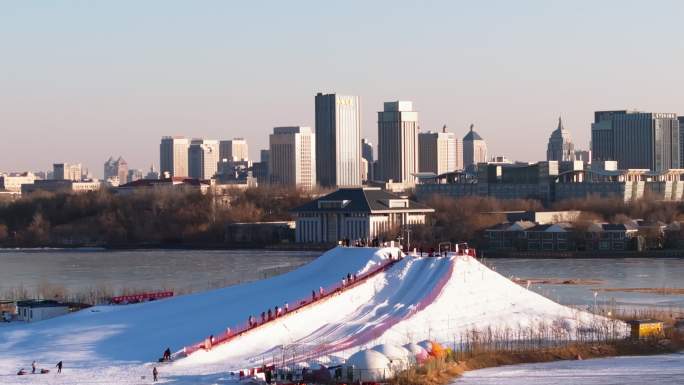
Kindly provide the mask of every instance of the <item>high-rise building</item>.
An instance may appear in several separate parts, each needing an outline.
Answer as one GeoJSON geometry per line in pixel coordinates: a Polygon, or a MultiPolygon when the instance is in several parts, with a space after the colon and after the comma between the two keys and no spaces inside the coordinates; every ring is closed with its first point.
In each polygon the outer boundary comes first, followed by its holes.
{"type": "Polygon", "coordinates": [[[479,163],[485,163],[488,159],[488,152],[486,143],[482,137],[478,133],[474,131],[474,125],[471,123],[469,131],[463,138],[463,165],[465,169],[471,169],[479,163]]]}
{"type": "Polygon", "coordinates": [[[316,171],[315,136],[310,127],[295,126],[293,127],[275,127],[273,133],[269,137],[269,155],[268,166],[270,183],[274,184],[295,187],[310,190],[316,186],[316,171]]]}
{"type": "Polygon", "coordinates": [[[188,149],[188,161],[189,175],[191,178],[204,179],[210,179],[216,174],[219,160],[219,143],[217,140],[199,139],[193,139],[188,149]]]}
{"type": "Polygon", "coordinates": [[[362,166],[362,181],[375,180],[374,169],[374,153],[373,144],[365,138],[361,140],[362,160],[366,162],[362,166]]]}
{"type": "Polygon", "coordinates": [[[129,169],[126,181],[128,183],[143,179],[143,171],[140,169],[129,169]]]}
{"type": "Polygon", "coordinates": [[[375,179],[411,185],[415,184],[415,174],[418,170],[418,112],[413,111],[412,101],[396,101],[394,102],[385,102],[383,111],[378,112],[378,174],[375,179]]]}
{"type": "Polygon", "coordinates": [[[573,145],[570,134],[563,126],[561,117],[559,117],[557,127],[550,136],[547,147],[547,161],[575,161],[575,156],[574,145],[573,145]]]}
{"type": "Polygon", "coordinates": [[[260,162],[264,163],[268,163],[269,159],[270,150],[266,149],[262,149],[261,151],[260,149],[260,162]]]}
{"type": "Polygon", "coordinates": [[[155,169],[154,164],[151,164],[148,172],[145,176],[145,179],[150,180],[155,180],[160,178],[160,174],[155,169]]]}
{"type": "Polygon", "coordinates": [[[464,168],[464,151],[463,142],[459,137],[455,138],[455,142],[456,166],[455,170],[463,170],[464,168]]]}
{"type": "Polygon", "coordinates": [[[230,163],[230,161],[236,162],[241,161],[248,161],[249,159],[248,145],[245,139],[241,138],[235,138],[231,140],[224,140],[220,141],[219,150],[219,160],[227,159],[230,163]]]}
{"type": "Polygon", "coordinates": [[[166,136],[162,138],[160,146],[160,175],[164,176],[167,172],[169,176],[186,177],[188,176],[188,154],[189,140],[184,137],[178,137],[166,136]]]}
{"type": "Polygon", "coordinates": [[[315,128],[316,176],[319,185],[327,187],[345,187],[361,185],[361,131],[359,97],[355,96],[345,96],[334,94],[326,94],[318,93],[315,97],[315,128]]]}
{"type": "Polygon", "coordinates": [[[456,138],[455,134],[450,132],[446,132],[446,126],[443,126],[443,132],[431,132],[419,133],[419,172],[431,172],[439,175],[448,172],[457,170],[456,152],[457,150],[456,138]]]}
{"type": "Polygon", "coordinates": [[[679,131],[680,137],[679,135],[680,156],[680,168],[684,168],[684,116],[680,116],[678,117],[679,127],[679,131]]]}
{"type": "Polygon", "coordinates": [[[76,164],[60,163],[54,163],[53,166],[53,180],[61,180],[80,181],[83,179],[82,175],[82,166],[80,163],[76,164]]]}
{"type": "Polygon", "coordinates": [[[103,178],[105,181],[113,177],[117,177],[121,185],[127,182],[128,176],[128,165],[126,161],[120,156],[115,160],[112,156],[107,160],[104,165],[104,176],[103,178]]]}
{"type": "Polygon", "coordinates": [[[595,120],[591,127],[592,137],[592,160],[601,161],[613,160],[618,162],[618,166],[622,169],[649,169],[653,171],[660,171],[680,167],[680,128],[676,113],[659,113],[620,110],[616,111],[595,111],[595,120]]]}
{"type": "Polygon", "coordinates": [[[591,160],[592,156],[591,155],[591,150],[575,150],[575,160],[577,161],[581,161],[585,164],[591,164],[591,160]]]}

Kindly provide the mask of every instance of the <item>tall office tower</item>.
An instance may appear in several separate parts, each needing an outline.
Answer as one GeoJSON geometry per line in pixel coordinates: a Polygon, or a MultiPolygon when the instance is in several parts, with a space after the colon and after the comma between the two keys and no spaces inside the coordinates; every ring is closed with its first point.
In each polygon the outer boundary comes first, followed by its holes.
{"type": "Polygon", "coordinates": [[[268,163],[269,159],[270,150],[266,149],[262,149],[261,151],[260,149],[260,162],[267,163],[268,163]]]}
{"type": "Polygon", "coordinates": [[[191,178],[204,179],[210,179],[216,174],[219,160],[219,143],[217,140],[197,139],[193,139],[188,149],[188,163],[189,175],[191,178]]]}
{"type": "Polygon", "coordinates": [[[144,179],[151,180],[155,180],[160,178],[160,174],[155,169],[154,164],[151,164],[148,173],[146,174],[144,179]]]}
{"type": "Polygon", "coordinates": [[[219,150],[219,159],[221,160],[225,159],[236,162],[241,161],[249,161],[248,145],[245,139],[241,138],[235,138],[231,140],[224,140],[220,141],[219,150]]]}
{"type": "Polygon", "coordinates": [[[684,116],[678,116],[680,140],[679,138],[680,154],[680,168],[684,168],[684,116]]]}
{"type": "Polygon", "coordinates": [[[579,161],[583,161],[586,165],[591,164],[591,158],[592,158],[591,154],[591,150],[575,150],[575,160],[579,161]]]}
{"type": "Polygon", "coordinates": [[[172,177],[188,177],[188,154],[189,140],[184,137],[178,137],[166,136],[162,138],[160,146],[160,170],[159,172],[162,177],[167,173],[172,177]]]}
{"type": "Polygon", "coordinates": [[[316,174],[318,183],[322,186],[328,187],[351,186],[361,186],[361,131],[359,98],[355,96],[345,96],[333,94],[326,94],[318,93],[315,98],[315,130],[316,174]]]}
{"type": "Polygon", "coordinates": [[[269,153],[268,166],[270,183],[274,184],[295,187],[307,190],[314,188],[316,184],[316,169],[315,136],[310,127],[295,126],[293,127],[275,127],[273,133],[269,137],[269,153]]]}
{"type": "Polygon", "coordinates": [[[82,166],[80,163],[76,164],[60,163],[54,163],[53,166],[53,180],[59,180],[82,181],[82,166]]]}
{"type": "Polygon", "coordinates": [[[378,112],[378,174],[375,179],[386,181],[391,180],[398,183],[415,184],[414,174],[418,171],[418,113],[414,109],[411,101],[396,101],[394,102],[385,102],[383,111],[378,112]]]}
{"type": "Polygon", "coordinates": [[[104,180],[111,179],[109,178],[117,177],[120,183],[120,184],[124,184],[128,179],[128,165],[126,161],[120,156],[116,160],[111,157],[105,162],[104,167],[104,180]]]}
{"type": "Polygon", "coordinates": [[[471,169],[479,163],[486,163],[488,159],[486,142],[484,140],[478,133],[474,131],[474,125],[471,123],[469,131],[463,138],[463,160],[465,169],[471,169]]]}
{"type": "Polygon", "coordinates": [[[463,141],[459,138],[455,138],[455,146],[456,162],[456,166],[455,170],[463,170],[464,168],[464,152],[463,141]]]}
{"type": "Polygon", "coordinates": [[[575,155],[574,146],[571,140],[570,133],[563,126],[561,117],[559,117],[557,127],[550,136],[547,147],[547,161],[575,161],[575,155]]]}
{"type": "Polygon", "coordinates": [[[656,113],[620,110],[618,111],[595,111],[595,120],[591,127],[592,137],[592,160],[597,161],[616,160],[620,169],[649,169],[653,171],[660,171],[680,167],[680,125],[675,113],[656,113]]]}
{"type": "Polygon", "coordinates": [[[374,169],[374,155],[373,144],[365,138],[361,139],[362,161],[365,160],[365,164],[361,166],[363,171],[362,177],[362,181],[375,180],[374,169]]]}
{"type": "Polygon", "coordinates": [[[442,132],[433,132],[419,133],[419,172],[431,172],[437,175],[456,170],[456,138],[454,133],[446,132],[446,127],[445,125],[442,132]]]}
{"type": "Polygon", "coordinates": [[[129,169],[126,181],[128,183],[143,179],[144,175],[143,174],[143,170],[139,169],[129,169]]]}

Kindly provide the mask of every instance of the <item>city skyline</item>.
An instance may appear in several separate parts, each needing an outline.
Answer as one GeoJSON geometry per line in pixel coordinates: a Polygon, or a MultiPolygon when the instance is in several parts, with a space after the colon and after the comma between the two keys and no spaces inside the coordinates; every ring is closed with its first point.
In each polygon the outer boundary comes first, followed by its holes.
{"type": "Polygon", "coordinates": [[[48,170],[54,162],[81,162],[101,177],[101,165],[111,153],[121,154],[132,167],[145,169],[159,158],[149,152],[165,134],[222,139],[244,137],[250,144],[250,158],[258,159],[259,149],[267,149],[270,128],[295,122],[315,127],[311,98],[318,91],[360,96],[361,136],[377,144],[376,113],[387,100],[413,100],[421,116],[421,131],[437,130],[445,124],[460,138],[473,121],[492,154],[523,161],[544,160],[549,126],[561,114],[577,148],[588,149],[593,111],[625,109],[684,114],[684,90],[674,85],[684,82],[682,44],[676,37],[684,4],[665,2],[659,7],[643,7],[637,2],[581,2],[548,4],[544,2],[461,4],[444,3],[421,7],[401,2],[346,5],[306,3],[295,6],[273,3],[266,14],[255,4],[215,4],[205,9],[171,2],[139,4],[136,13],[114,3],[95,2],[79,7],[65,3],[48,5],[29,1],[0,5],[0,36],[14,37],[0,41],[4,53],[0,68],[0,153],[4,154],[1,171],[48,170]],[[401,48],[422,59],[388,62],[384,57],[401,48]],[[637,53],[632,47],[647,45],[659,55],[637,53]],[[400,28],[409,21],[422,25],[419,30],[400,28]],[[227,39],[236,33],[245,33],[246,39],[227,39]],[[251,26],[245,22],[258,16],[260,24],[251,26]],[[341,40],[355,42],[344,47],[332,43],[341,40]],[[353,18],[358,28],[342,28],[353,18]],[[179,23],[193,28],[177,30],[179,23]],[[519,141],[521,132],[529,140],[519,141]]]}

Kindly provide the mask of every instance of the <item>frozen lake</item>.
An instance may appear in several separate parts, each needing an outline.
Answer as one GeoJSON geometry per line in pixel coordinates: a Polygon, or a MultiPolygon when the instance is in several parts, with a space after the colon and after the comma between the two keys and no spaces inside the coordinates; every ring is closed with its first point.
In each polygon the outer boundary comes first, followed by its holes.
{"type": "MultiPolygon", "coordinates": [[[[593,305],[594,297],[593,293],[595,288],[684,288],[684,259],[668,258],[638,259],[485,259],[486,263],[506,277],[533,278],[556,278],[564,280],[574,279],[597,280],[602,281],[596,284],[580,285],[556,285],[550,284],[532,285],[530,288],[543,295],[563,304],[578,305],[593,305]]],[[[612,303],[628,307],[633,305],[640,306],[647,305],[651,306],[684,308],[684,295],[664,295],[614,291],[599,292],[597,298],[598,305],[607,305],[612,303]]]]}
{"type": "Polygon", "coordinates": [[[22,286],[31,293],[47,285],[55,285],[74,292],[98,288],[106,288],[117,292],[124,288],[135,290],[158,290],[166,288],[181,292],[195,292],[260,279],[290,271],[316,258],[322,252],[313,252],[250,250],[130,250],[120,251],[98,250],[0,250],[0,297],[9,290],[22,286]]]}
{"type": "MultiPolygon", "coordinates": [[[[167,288],[180,292],[195,292],[259,279],[283,273],[309,262],[322,253],[313,251],[226,250],[0,250],[0,297],[9,290],[22,286],[31,293],[43,287],[53,285],[74,291],[104,288],[117,292],[124,288],[135,290],[156,290],[167,288]]],[[[684,288],[684,259],[486,259],[486,263],[506,277],[570,279],[589,279],[600,280],[599,284],[583,285],[531,285],[532,289],[560,303],[574,305],[588,305],[594,302],[593,289],[598,288],[640,287],[645,288],[684,288]]],[[[617,305],[655,306],[684,308],[684,295],[665,295],[618,292],[599,292],[597,299],[599,305],[613,302],[617,305]]]]}

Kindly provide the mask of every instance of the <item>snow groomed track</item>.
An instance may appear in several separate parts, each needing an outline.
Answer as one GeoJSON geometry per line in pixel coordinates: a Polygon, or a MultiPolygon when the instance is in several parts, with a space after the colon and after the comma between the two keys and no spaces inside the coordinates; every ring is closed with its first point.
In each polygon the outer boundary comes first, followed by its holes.
{"type": "MultiPolygon", "coordinates": [[[[200,349],[187,357],[161,367],[162,378],[173,379],[173,384],[218,383],[230,382],[226,372],[258,366],[287,351],[293,363],[326,357],[344,358],[363,348],[380,343],[402,344],[429,339],[448,344],[475,328],[517,328],[560,319],[573,327],[593,321],[591,316],[560,305],[515,284],[467,256],[424,258],[408,256],[350,288],[243,334],[209,350],[200,349]]],[[[297,270],[274,278],[217,290],[147,303],[123,306],[100,306],[59,318],[28,325],[0,326],[0,383],[98,383],[92,373],[107,373],[109,383],[140,383],[142,375],[149,377],[151,364],[167,346],[176,351],[246,321],[248,316],[310,296],[312,290],[337,284],[349,273],[361,276],[387,264],[392,254],[396,256],[398,248],[336,248],[297,270]],[[14,374],[21,367],[27,367],[34,360],[51,363],[63,360],[67,369],[62,377],[17,378],[14,374]]]]}

